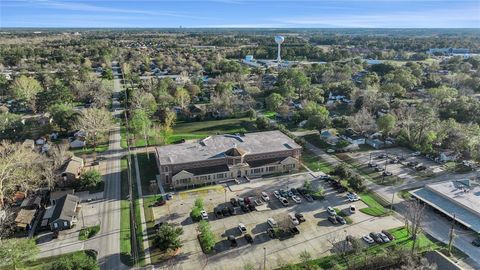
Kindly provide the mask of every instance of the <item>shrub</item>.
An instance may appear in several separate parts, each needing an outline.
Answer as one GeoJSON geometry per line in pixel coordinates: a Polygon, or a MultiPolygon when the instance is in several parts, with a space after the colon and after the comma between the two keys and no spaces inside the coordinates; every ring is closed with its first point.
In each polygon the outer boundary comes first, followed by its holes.
{"type": "Polygon", "coordinates": [[[215,236],[211,230],[210,225],[208,221],[202,220],[199,224],[198,228],[199,230],[199,241],[202,248],[205,253],[210,253],[213,249],[216,243],[215,236]]]}
{"type": "Polygon", "coordinates": [[[74,253],[68,256],[61,257],[57,259],[52,263],[50,267],[46,267],[47,270],[96,270],[100,269],[96,261],[93,257],[89,256],[84,252],[77,252],[79,253],[74,253]]]}
{"type": "Polygon", "coordinates": [[[201,213],[202,209],[195,206],[190,213],[190,217],[191,217],[193,221],[200,221],[201,219],[201,213]]]}
{"type": "Polygon", "coordinates": [[[87,189],[96,187],[102,180],[102,177],[99,171],[94,169],[90,170],[89,170],[81,174],[79,183],[80,183],[81,188],[87,189]]]}
{"type": "Polygon", "coordinates": [[[183,229],[180,227],[175,227],[170,224],[163,224],[159,229],[156,234],[153,242],[154,246],[158,247],[162,251],[172,251],[176,250],[182,246],[181,242],[179,238],[183,233],[183,229]]]}

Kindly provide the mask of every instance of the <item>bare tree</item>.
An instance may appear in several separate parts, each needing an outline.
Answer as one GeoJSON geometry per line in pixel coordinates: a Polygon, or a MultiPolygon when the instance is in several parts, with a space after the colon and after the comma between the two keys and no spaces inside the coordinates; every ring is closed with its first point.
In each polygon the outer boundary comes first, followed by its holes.
{"type": "Polygon", "coordinates": [[[87,136],[87,140],[90,139],[93,141],[94,151],[96,151],[98,136],[109,131],[113,126],[113,120],[111,114],[107,110],[103,109],[90,108],[82,111],[81,115],[75,124],[76,129],[80,130],[85,131],[87,136]]]}
{"type": "Polygon", "coordinates": [[[15,211],[13,211],[8,207],[3,208],[5,209],[0,210],[0,240],[3,239],[10,237],[14,233],[15,229],[15,211]]]}
{"type": "Polygon", "coordinates": [[[349,255],[352,251],[353,249],[351,244],[346,238],[346,233],[343,234],[339,232],[334,232],[336,233],[332,233],[327,237],[327,241],[332,245],[332,249],[345,263],[348,269],[349,265],[349,260],[350,256],[349,255]]]}
{"type": "Polygon", "coordinates": [[[354,130],[362,134],[376,130],[376,126],[375,121],[372,114],[365,108],[362,108],[360,111],[348,118],[349,126],[354,130]]]}
{"type": "Polygon", "coordinates": [[[424,211],[425,205],[417,201],[407,201],[406,204],[406,211],[405,216],[408,227],[407,227],[410,235],[413,241],[411,253],[413,254],[416,247],[417,237],[420,232],[421,232],[422,228],[422,223],[424,215],[424,211]]]}
{"type": "Polygon", "coordinates": [[[33,190],[42,185],[41,180],[40,165],[42,160],[40,154],[19,144],[15,144],[5,140],[0,143],[0,209],[2,209],[4,205],[4,201],[5,197],[11,195],[17,190],[21,190],[27,192],[33,190]]]}

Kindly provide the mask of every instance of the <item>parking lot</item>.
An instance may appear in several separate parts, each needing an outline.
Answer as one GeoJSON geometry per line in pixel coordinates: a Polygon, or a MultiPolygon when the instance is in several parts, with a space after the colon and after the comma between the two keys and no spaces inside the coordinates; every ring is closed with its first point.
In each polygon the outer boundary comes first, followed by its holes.
{"type": "Polygon", "coordinates": [[[350,153],[346,153],[343,155],[348,155],[353,162],[355,162],[359,169],[368,174],[377,182],[384,180],[382,174],[385,168],[387,162],[386,171],[392,175],[390,176],[386,176],[385,183],[396,184],[400,184],[423,179],[428,176],[439,173],[444,172],[443,164],[439,164],[420,155],[414,155],[414,152],[408,149],[399,147],[384,149],[350,153]],[[369,166],[370,161],[375,167],[369,166]]]}
{"type": "Polygon", "coordinates": [[[314,258],[330,254],[332,240],[342,241],[347,234],[357,237],[376,231],[402,226],[402,222],[391,216],[376,218],[364,214],[358,211],[350,217],[354,223],[348,225],[332,224],[328,219],[326,208],[330,206],[340,209],[348,209],[352,203],[359,209],[367,206],[363,202],[357,201],[353,203],[346,200],[345,193],[339,194],[333,190],[321,180],[315,180],[308,172],[294,175],[254,180],[250,183],[230,186],[225,189],[219,188],[197,192],[185,192],[175,196],[164,206],[154,208],[154,216],[158,222],[167,222],[180,225],[184,228],[182,253],[174,259],[181,269],[198,269],[206,265],[205,269],[242,269],[248,263],[255,265],[263,264],[265,255],[268,270],[287,263],[298,262],[300,252],[307,250],[314,258]],[[193,223],[189,216],[191,210],[197,197],[202,197],[205,201],[205,206],[211,226],[217,238],[217,242],[214,253],[206,256],[202,251],[197,239],[197,223],[193,223]],[[285,207],[272,195],[273,191],[295,187],[300,187],[306,179],[311,180],[314,187],[323,186],[327,192],[326,200],[308,202],[301,196],[302,203],[296,203],[289,198],[289,206],[285,207]],[[266,222],[268,218],[280,219],[288,214],[296,212],[302,213],[307,221],[298,224],[299,234],[282,238],[271,239],[266,232],[269,226],[266,222]],[[230,205],[230,199],[257,196],[264,190],[270,197],[270,202],[258,207],[256,211],[245,213],[237,206],[235,215],[216,218],[213,210],[220,205],[230,205]],[[253,238],[253,244],[247,242],[238,228],[239,223],[243,223],[246,227],[248,232],[253,238]],[[237,237],[238,247],[231,247],[227,238],[228,234],[237,237]]]}

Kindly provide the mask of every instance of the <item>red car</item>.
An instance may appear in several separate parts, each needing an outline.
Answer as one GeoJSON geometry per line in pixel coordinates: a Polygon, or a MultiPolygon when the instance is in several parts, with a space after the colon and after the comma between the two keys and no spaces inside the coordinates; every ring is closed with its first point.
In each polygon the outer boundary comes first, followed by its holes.
{"type": "Polygon", "coordinates": [[[153,205],[157,206],[161,206],[166,204],[166,201],[165,200],[161,200],[154,203],[156,204],[153,205]]]}

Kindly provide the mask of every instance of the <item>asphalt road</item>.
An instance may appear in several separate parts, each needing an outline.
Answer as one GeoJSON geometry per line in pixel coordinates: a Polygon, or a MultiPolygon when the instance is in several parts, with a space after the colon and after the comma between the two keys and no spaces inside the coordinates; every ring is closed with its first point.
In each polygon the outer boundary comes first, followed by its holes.
{"type": "MultiPolygon", "coordinates": [[[[120,262],[120,207],[121,191],[120,187],[121,183],[121,172],[120,161],[123,151],[120,145],[121,138],[120,133],[120,126],[117,122],[110,133],[109,144],[109,151],[105,154],[107,165],[107,169],[104,178],[105,185],[104,192],[104,198],[99,211],[101,230],[98,236],[87,243],[86,248],[91,248],[98,251],[98,261],[101,269],[117,269],[128,268],[120,262]]],[[[115,100],[121,90],[120,79],[114,79],[114,91],[113,95],[114,99],[112,103],[113,113],[115,115],[121,112],[116,110],[120,106],[115,100]]]]}

